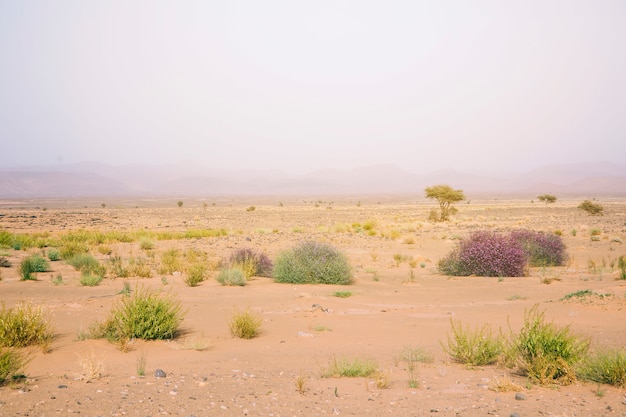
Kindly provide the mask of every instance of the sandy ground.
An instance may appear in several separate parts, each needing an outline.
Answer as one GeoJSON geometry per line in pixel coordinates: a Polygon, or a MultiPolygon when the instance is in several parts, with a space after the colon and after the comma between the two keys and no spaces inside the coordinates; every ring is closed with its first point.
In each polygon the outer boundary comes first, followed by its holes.
{"type": "MultiPolygon", "coordinates": [[[[505,332],[519,330],[526,310],[537,304],[549,320],[590,338],[594,349],[603,346],[626,347],[626,281],[616,280],[615,260],[626,253],[626,202],[618,199],[602,199],[606,215],[594,218],[575,208],[581,199],[563,200],[551,205],[519,199],[484,198],[459,205],[459,213],[447,224],[435,224],[425,221],[433,204],[408,197],[281,198],[185,200],[181,208],[175,200],[31,201],[0,201],[0,228],[16,233],[48,232],[54,234],[77,229],[117,230],[148,230],[227,229],[227,237],[156,241],[155,260],[166,248],[197,248],[214,259],[227,258],[236,248],[247,247],[263,251],[273,259],[280,251],[306,239],[333,243],[350,257],[355,281],[351,286],[294,285],[278,284],[267,278],[256,278],[244,287],[223,287],[212,278],[193,288],[185,285],[182,274],[163,276],[153,271],[152,278],[106,279],[97,287],[80,287],[78,272],[64,262],[52,262],[53,272],[40,274],[37,281],[19,281],[17,267],[25,251],[4,250],[13,267],[1,269],[0,300],[9,307],[22,300],[42,305],[49,311],[56,336],[48,353],[28,347],[31,360],[26,369],[27,383],[0,388],[0,416],[323,416],[327,415],[418,416],[626,416],[626,390],[581,382],[565,387],[543,387],[532,384],[509,369],[493,366],[470,369],[451,361],[442,348],[450,331],[451,318],[474,327],[488,323],[505,332]],[[571,258],[565,267],[532,269],[526,278],[445,277],[437,272],[436,262],[453,248],[458,238],[484,228],[501,231],[522,228],[545,231],[561,230],[571,258]],[[127,280],[133,288],[144,286],[166,291],[178,298],[187,311],[180,336],[172,341],[132,341],[127,352],[104,340],[78,340],[78,334],[107,315],[127,280]],[[384,388],[377,387],[377,378],[322,378],[333,357],[374,359],[390,384],[384,388]],[[234,309],[249,308],[263,317],[262,335],[249,341],[231,337],[227,323],[234,309]],[[407,346],[430,352],[434,361],[417,365],[417,387],[410,388],[407,363],[398,359],[407,346]],[[565,295],[585,289],[614,296],[561,300],[565,295]],[[352,224],[373,221],[375,233],[357,232],[352,224]],[[498,393],[497,385],[506,382],[519,384],[518,389],[498,393]],[[146,376],[138,376],[138,359],[146,359],[146,376]],[[350,298],[335,298],[334,291],[351,291],[350,298]],[[51,278],[61,274],[64,285],[54,285],[51,278]],[[404,255],[415,260],[397,262],[393,255],[404,255]],[[601,230],[597,242],[590,238],[593,229],[601,230]],[[156,368],[165,371],[166,378],[154,377],[156,368]],[[297,389],[297,380],[303,380],[303,393],[297,389]],[[90,376],[94,367],[101,376],[90,376]]],[[[108,245],[120,256],[149,256],[136,242],[108,245]]],[[[108,258],[93,250],[102,261],[108,258]]]]}

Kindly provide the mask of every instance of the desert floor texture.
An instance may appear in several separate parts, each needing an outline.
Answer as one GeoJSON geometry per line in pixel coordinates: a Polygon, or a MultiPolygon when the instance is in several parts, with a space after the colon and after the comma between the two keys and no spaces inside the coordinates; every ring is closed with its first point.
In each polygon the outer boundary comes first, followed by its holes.
{"type": "MultiPolygon", "coordinates": [[[[626,200],[615,198],[598,199],[605,209],[605,216],[591,216],[576,208],[582,198],[560,199],[549,205],[521,197],[484,196],[457,205],[458,213],[446,224],[426,221],[434,203],[414,196],[390,196],[303,198],[294,196],[258,198],[83,200],[0,201],[0,228],[13,233],[48,233],[55,235],[78,229],[108,231],[226,229],[227,236],[155,241],[155,248],[143,251],[137,242],[107,244],[120,257],[144,257],[157,263],[163,250],[194,248],[206,253],[216,265],[238,248],[253,248],[271,257],[301,241],[310,240],[332,243],[350,258],[355,282],[348,286],[278,284],[269,278],[256,278],[243,287],[221,286],[215,279],[217,268],[196,288],[184,284],[184,273],[158,274],[155,265],[150,278],[107,278],[97,287],[80,286],[80,274],[62,261],[51,262],[52,272],[39,274],[37,281],[20,281],[17,269],[27,251],[3,250],[12,267],[1,269],[0,300],[8,307],[25,301],[46,307],[56,334],[48,353],[37,347],[25,348],[30,356],[24,383],[0,387],[0,416],[9,416],[401,416],[626,416],[626,389],[581,382],[566,386],[538,386],[506,367],[488,366],[471,369],[451,361],[442,347],[450,333],[450,319],[474,327],[490,324],[495,331],[518,331],[526,311],[537,304],[548,320],[590,338],[593,347],[626,347],[626,281],[617,279],[616,258],[626,254],[626,200]],[[561,231],[570,257],[565,267],[532,268],[525,278],[448,277],[439,273],[435,264],[463,237],[479,229],[506,231],[520,228],[549,232],[561,231]],[[78,336],[96,321],[105,319],[127,281],[133,290],[140,286],[154,288],[178,298],[186,311],[180,335],[172,341],[131,341],[125,352],[107,340],[82,339],[78,336]],[[334,358],[362,358],[376,361],[381,374],[370,378],[322,377],[334,358]],[[231,337],[228,321],[235,309],[249,309],[262,317],[261,335],[249,341],[231,337]],[[410,373],[400,354],[409,347],[432,354],[432,362],[418,364],[414,374],[418,383],[409,387],[410,373]],[[563,299],[567,294],[591,289],[596,295],[563,299]],[[146,360],[145,376],[137,375],[140,357],[146,360]],[[335,291],[348,291],[353,294],[345,299],[334,296],[335,291]],[[156,369],[164,370],[166,377],[156,378],[156,369]],[[62,285],[52,283],[61,274],[62,285]]],[[[106,264],[107,257],[94,248],[91,252],[106,264]]]]}

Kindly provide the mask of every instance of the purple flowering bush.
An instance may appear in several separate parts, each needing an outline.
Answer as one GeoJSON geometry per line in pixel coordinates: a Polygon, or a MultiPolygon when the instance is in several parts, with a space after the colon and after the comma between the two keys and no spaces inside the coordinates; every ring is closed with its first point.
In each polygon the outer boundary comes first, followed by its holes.
{"type": "Polygon", "coordinates": [[[241,248],[232,253],[228,262],[229,267],[240,269],[245,275],[247,279],[253,276],[260,277],[271,277],[273,268],[272,261],[263,253],[257,252],[248,248],[241,248]]]}
{"type": "Polygon", "coordinates": [[[298,244],[294,247],[279,254],[275,261],[273,276],[277,282],[286,283],[317,284],[350,284],[352,280],[351,269],[347,257],[337,249],[331,245],[323,243],[309,241],[298,244]]]}
{"type": "Polygon", "coordinates": [[[478,231],[471,234],[468,238],[461,240],[456,248],[449,254],[438,262],[438,270],[445,274],[455,276],[467,276],[471,275],[484,276],[509,276],[513,277],[526,275],[526,266],[555,266],[562,265],[566,258],[565,247],[559,236],[524,230],[518,230],[505,235],[489,231],[478,231]]]}
{"type": "Polygon", "coordinates": [[[521,244],[527,256],[528,264],[533,267],[556,266],[560,266],[564,264],[566,259],[566,255],[565,246],[560,236],[527,230],[519,230],[511,232],[511,238],[521,244]]]}

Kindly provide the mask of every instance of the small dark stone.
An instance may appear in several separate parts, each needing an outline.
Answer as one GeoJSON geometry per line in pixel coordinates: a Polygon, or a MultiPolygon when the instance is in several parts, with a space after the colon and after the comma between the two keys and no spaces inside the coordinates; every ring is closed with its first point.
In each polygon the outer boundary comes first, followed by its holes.
{"type": "Polygon", "coordinates": [[[160,369],[156,369],[155,372],[155,377],[160,378],[164,378],[166,377],[166,373],[162,370],[160,369]]]}
{"type": "Polygon", "coordinates": [[[517,400],[522,401],[527,399],[526,395],[522,393],[516,393],[515,396],[515,400],[517,400]]]}
{"type": "Polygon", "coordinates": [[[520,414],[516,412],[512,413],[511,412],[510,417],[520,417],[520,414]]]}
{"type": "Polygon", "coordinates": [[[60,389],[66,389],[69,387],[66,385],[62,385],[64,384],[60,385],[57,387],[60,389]]]}

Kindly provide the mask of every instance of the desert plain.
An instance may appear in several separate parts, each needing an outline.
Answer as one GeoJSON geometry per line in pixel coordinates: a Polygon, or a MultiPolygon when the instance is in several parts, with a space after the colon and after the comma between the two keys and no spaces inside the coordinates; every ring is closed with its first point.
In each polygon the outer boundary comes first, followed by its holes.
{"type": "Polygon", "coordinates": [[[110,256],[145,258],[151,266],[151,277],[105,278],[97,287],[80,286],[80,273],[62,260],[51,262],[51,272],[39,273],[34,281],[22,281],[17,269],[22,258],[43,249],[1,249],[12,266],[0,269],[0,300],[9,308],[23,301],[41,306],[47,311],[55,335],[49,347],[24,347],[30,359],[24,370],[26,380],[0,387],[0,416],[9,416],[399,416],[626,416],[626,389],[580,381],[567,386],[542,386],[506,367],[493,365],[472,368],[453,362],[444,349],[451,331],[451,319],[476,329],[488,324],[495,332],[519,331],[525,312],[536,305],[549,321],[590,339],[592,350],[604,347],[626,348],[626,281],[618,279],[616,260],[626,254],[626,199],[603,197],[604,216],[591,216],[576,207],[584,198],[559,198],[554,204],[545,204],[530,196],[467,196],[471,199],[456,205],[458,212],[447,223],[428,222],[428,214],[437,204],[416,195],[373,196],[176,198],[172,199],[0,200],[0,229],[16,234],[44,233],[54,237],[76,230],[137,232],[141,230],[171,232],[212,229],[226,231],[222,236],[155,240],[153,248],[141,249],[139,241],[103,243],[110,250],[89,249],[105,266],[110,256]],[[436,263],[473,230],[503,231],[523,229],[562,234],[569,258],[563,267],[530,268],[526,277],[449,277],[438,272],[436,263]],[[301,241],[329,242],[348,256],[354,281],[346,286],[281,284],[260,276],[242,286],[221,286],[216,280],[220,264],[239,248],[251,248],[273,258],[301,241]],[[185,313],[180,331],[173,340],[155,341],[132,340],[123,348],[105,340],[79,337],[94,323],[104,319],[121,297],[124,287],[153,289],[179,299],[185,313]],[[208,278],[195,287],[185,285],[185,273],[158,274],[159,256],[168,249],[199,250],[212,262],[208,278]],[[340,378],[324,375],[336,358],[374,360],[379,372],[372,377],[340,378]],[[262,318],[261,335],[249,340],[232,337],[228,323],[234,311],[248,309],[262,318]],[[426,352],[431,358],[410,369],[402,355],[408,350],[426,352]],[[565,297],[586,289],[592,294],[580,297],[565,297]],[[154,376],[157,369],[164,371],[165,377],[154,376]],[[145,367],[145,375],[139,375],[140,364],[145,367]]]}

